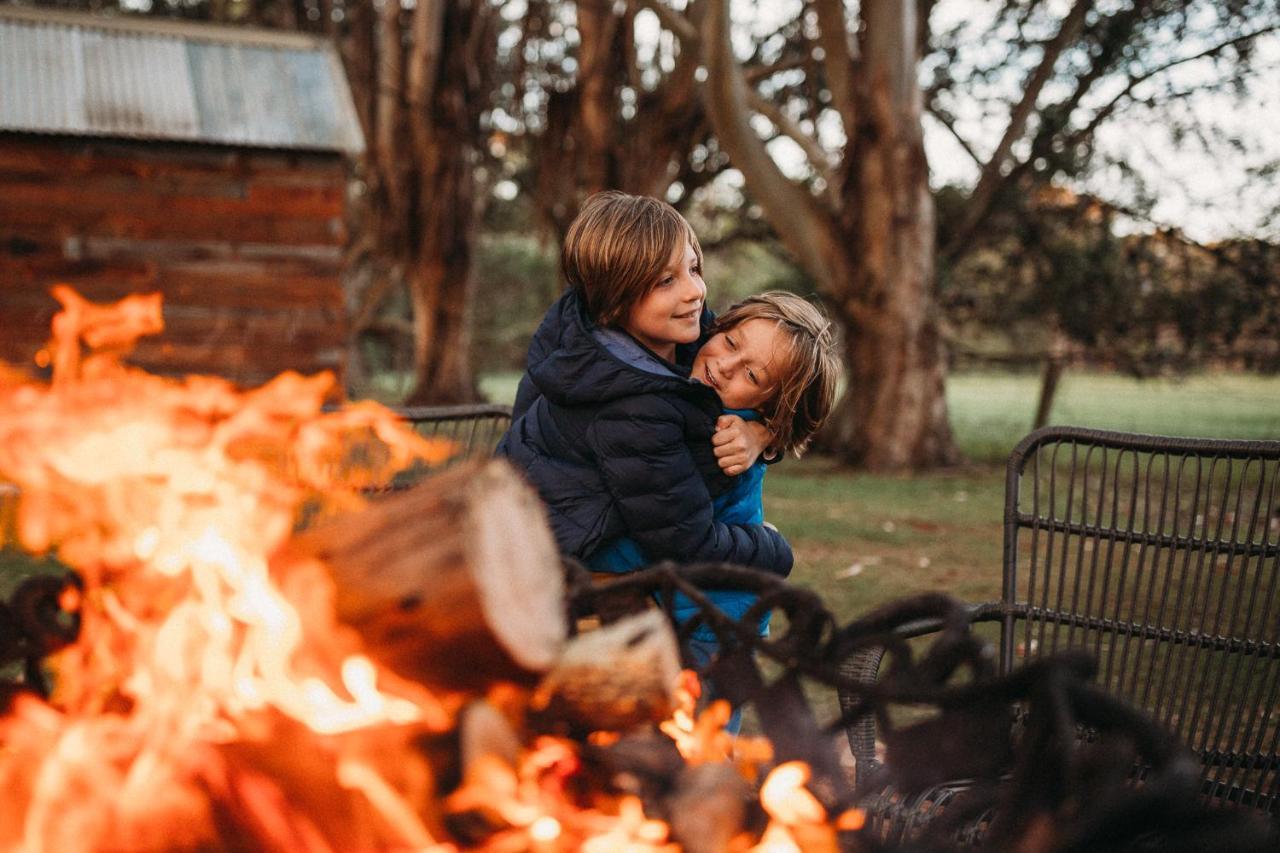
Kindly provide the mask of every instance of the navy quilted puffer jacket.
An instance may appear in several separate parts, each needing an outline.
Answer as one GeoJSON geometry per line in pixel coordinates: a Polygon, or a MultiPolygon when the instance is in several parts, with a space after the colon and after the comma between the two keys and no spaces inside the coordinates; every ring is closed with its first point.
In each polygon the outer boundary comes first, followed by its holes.
{"type": "MultiPolygon", "coordinates": [[[[526,475],[548,506],[551,526],[562,552],[583,559],[618,536],[631,536],[650,557],[684,562],[725,561],[787,575],[794,562],[790,546],[778,532],[760,525],[728,525],[713,521],[712,498],[726,491],[733,482],[718,467],[710,442],[722,404],[712,389],[687,377],[697,344],[678,348],[676,372],[642,369],[605,345],[587,320],[581,298],[571,289],[551,307],[532,340],[513,411],[513,423],[497,449],[526,475]]],[[[666,364],[632,341],[653,363],[666,364]]],[[[704,337],[712,316],[703,312],[704,337]]]]}

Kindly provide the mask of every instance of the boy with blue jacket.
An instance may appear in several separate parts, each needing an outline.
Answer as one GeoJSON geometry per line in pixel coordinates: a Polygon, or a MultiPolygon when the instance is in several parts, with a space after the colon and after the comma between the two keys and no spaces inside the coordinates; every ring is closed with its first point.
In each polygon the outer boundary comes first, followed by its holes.
{"type": "MultiPolygon", "coordinates": [[[[590,197],[568,231],[561,262],[570,288],[549,310],[533,338],[513,409],[513,423],[498,448],[532,483],[548,507],[550,524],[562,552],[586,561],[627,536],[652,560],[731,562],[787,576],[793,561],[790,545],[776,530],[759,523],[725,523],[714,518],[713,499],[728,492],[735,482],[717,460],[717,424],[723,407],[714,387],[691,376],[696,351],[709,335],[712,317],[706,309],[700,245],[687,222],[672,207],[655,199],[608,192],[590,197]]],[[[749,467],[772,437],[764,425],[740,426],[749,448],[741,468],[749,467]]]]}
{"type": "MultiPolygon", "coordinates": [[[[831,411],[840,367],[829,322],[817,308],[792,293],[774,292],[750,297],[730,309],[714,323],[713,333],[694,357],[691,377],[713,388],[728,412],[748,420],[763,420],[778,449],[799,455],[831,411]]],[[[713,519],[726,524],[764,524],[763,485],[766,465],[757,460],[722,494],[713,499],[713,519]]],[[[603,547],[587,561],[596,571],[625,572],[651,563],[635,540],[625,536],[603,547]]],[[[738,589],[703,589],[704,596],[730,619],[741,621],[758,599],[753,593],[738,589]]],[[[696,666],[705,667],[719,651],[719,639],[708,623],[696,624],[684,644],[696,666]]],[[[673,616],[680,625],[695,617],[700,609],[684,595],[677,592],[673,616]]],[[[726,728],[735,734],[740,726],[740,711],[735,711],[726,728]]],[[[769,613],[762,614],[756,629],[762,637],[768,630],[769,613]]],[[[713,699],[716,686],[704,680],[704,695],[713,699]]]]}

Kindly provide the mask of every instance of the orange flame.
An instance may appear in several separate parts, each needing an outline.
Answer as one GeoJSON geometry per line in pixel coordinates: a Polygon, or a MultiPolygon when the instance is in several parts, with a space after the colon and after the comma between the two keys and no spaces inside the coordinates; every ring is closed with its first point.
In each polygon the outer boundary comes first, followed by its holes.
{"type": "Polygon", "coordinates": [[[770,822],[760,842],[754,849],[758,853],[789,853],[793,851],[838,851],[840,847],[836,832],[861,829],[865,822],[865,814],[861,809],[852,808],[845,811],[834,821],[829,821],[826,809],[806,787],[811,777],[811,770],[805,762],[791,761],[779,765],[770,772],[761,789],[760,795],[761,803],[770,817],[770,822]]]}
{"type": "MultiPolygon", "coordinates": [[[[215,847],[201,829],[226,818],[216,811],[236,807],[253,834],[241,846],[311,851],[381,848],[445,851],[456,848],[436,840],[440,827],[422,815],[423,783],[384,739],[450,724],[442,701],[383,672],[335,625],[327,576],[270,562],[305,513],[361,504],[360,487],[380,483],[409,464],[439,462],[452,450],[443,442],[422,440],[382,407],[367,402],[326,414],[333,377],[287,374],[248,392],[216,378],[162,379],[130,368],[121,361],[139,336],[161,330],[159,296],[130,297],[112,306],[95,305],[60,286],[53,338],[38,360],[54,369],[48,386],[0,365],[0,479],[19,503],[12,524],[24,549],[54,552],[83,576],[84,588],[65,592],[62,607],[82,613],[82,638],[55,659],[56,693],[51,703],[20,696],[0,725],[0,848],[41,851],[215,847]],[[321,774],[378,818],[377,843],[350,833],[363,822],[308,790],[321,774]],[[226,756],[234,749],[258,761],[234,766],[226,756]],[[305,815],[293,806],[297,799],[315,800],[305,815]]],[[[587,795],[576,789],[581,763],[573,743],[550,737],[537,740],[513,765],[491,755],[475,761],[446,805],[451,811],[479,810],[496,828],[487,849],[546,851],[674,851],[667,824],[647,817],[636,796],[587,795]]],[[[728,706],[718,701],[697,714],[697,676],[685,673],[681,708],[663,727],[691,764],[730,761],[751,781],[772,758],[768,741],[725,734],[728,706]]],[[[772,820],[757,850],[834,849],[835,829],[806,785],[807,767],[783,764],[764,783],[761,799],[772,820]]],[[[846,812],[835,828],[853,828],[862,813],[846,812]]]]}
{"type": "MultiPolygon", "coordinates": [[[[0,372],[0,478],[18,486],[17,540],[31,552],[54,551],[86,581],[82,601],[82,640],[59,656],[53,706],[23,700],[0,726],[0,776],[11,795],[0,809],[0,843],[38,849],[85,849],[104,837],[129,838],[130,809],[156,809],[188,789],[176,783],[201,753],[201,746],[234,740],[252,713],[273,709],[323,734],[411,722],[443,726],[444,712],[430,697],[392,695],[372,662],[355,653],[333,661],[302,645],[303,621],[331,616],[300,613],[270,571],[268,557],[287,539],[307,501],[360,502],[351,485],[382,481],[411,461],[436,462],[450,453],[445,443],[427,441],[401,425],[390,411],[369,403],[322,414],[334,378],[286,373],[259,389],[244,391],[215,378],[164,379],[129,368],[120,360],[138,337],[161,329],[159,296],[130,297],[110,307],[90,304],[62,285],[53,290],[62,305],[48,348],[54,378],[48,387],[11,371],[0,372]],[[367,449],[351,465],[353,436],[367,449]],[[84,801],[75,811],[62,808],[71,799],[84,801]]],[[[369,792],[384,790],[351,765],[340,775],[347,785],[369,792]]]]}

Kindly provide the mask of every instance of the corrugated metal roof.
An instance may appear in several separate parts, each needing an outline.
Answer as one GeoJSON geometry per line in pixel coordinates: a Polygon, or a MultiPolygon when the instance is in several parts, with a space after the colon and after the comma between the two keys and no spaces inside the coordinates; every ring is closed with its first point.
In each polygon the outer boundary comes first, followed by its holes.
{"type": "Polygon", "coordinates": [[[329,150],[359,153],[365,144],[340,61],[331,42],[306,35],[193,24],[89,15],[0,5],[0,130],[57,134],[134,137],[274,148],[329,150]]]}

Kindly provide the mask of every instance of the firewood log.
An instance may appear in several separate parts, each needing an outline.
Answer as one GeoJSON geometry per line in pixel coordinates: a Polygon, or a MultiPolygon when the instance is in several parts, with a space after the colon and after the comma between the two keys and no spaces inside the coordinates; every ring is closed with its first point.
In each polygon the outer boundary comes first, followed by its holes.
{"type": "Polygon", "coordinates": [[[586,730],[625,730],[641,724],[661,721],[669,716],[673,708],[680,670],[679,654],[674,633],[662,612],[654,609],[576,636],[569,642],[561,658],[539,686],[531,702],[531,709],[540,719],[562,721],[586,730]]]}
{"type": "Polygon", "coordinates": [[[467,777],[468,769],[474,767],[487,756],[501,761],[514,769],[517,765],[520,749],[520,738],[509,721],[491,704],[483,700],[477,700],[465,707],[459,717],[459,749],[463,778],[467,777]]]}
{"type": "Polygon", "coordinates": [[[567,635],[564,571],[539,498],[505,461],[483,460],[458,465],[403,492],[377,500],[365,509],[341,515],[295,537],[286,550],[286,559],[314,557],[324,564],[336,583],[336,617],[361,635],[369,655],[404,678],[447,689],[482,690],[501,680],[531,684],[558,659],[567,635]]]}
{"type": "Polygon", "coordinates": [[[687,767],[681,772],[674,790],[666,802],[673,837],[687,853],[715,853],[729,849],[731,840],[746,829],[752,795],[751,789],[730,763],[725,762],[687,767]]]}

